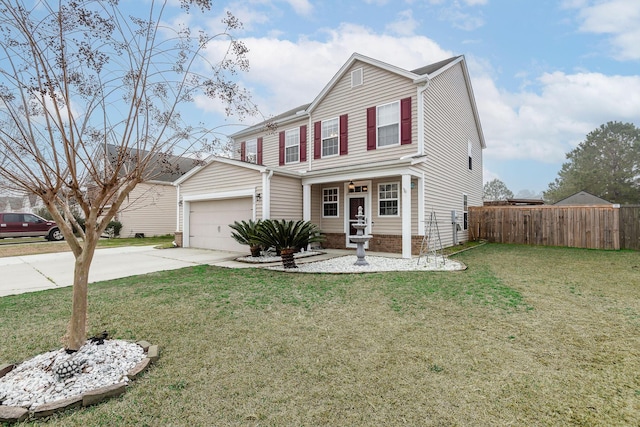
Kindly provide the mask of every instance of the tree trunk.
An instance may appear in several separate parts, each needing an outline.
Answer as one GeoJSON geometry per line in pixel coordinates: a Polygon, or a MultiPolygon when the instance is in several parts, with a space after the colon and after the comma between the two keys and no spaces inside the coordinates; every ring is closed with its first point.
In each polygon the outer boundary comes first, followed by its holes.
{"type": "Polygon", "coordinates": [[[250,250],[252,258],[253,257],[260,257],[261,253],[261,246],[250,246],[250,250]]]}
{"type": "Polygon", "coordinates": [[[286,248],[281,250],[280,254],[284,268],[286,269],[293,268],[297,268],[297,266],[295,262],[294,255],[295,249],[286,248]]]}
{"type": "Polygon", "coordinates": [[[69,325],[67,337],[66,349],[70,351],[77,351],[83,346],[87,338],[88,300],[88,283],[90,266],[94,255],[97,244],[97,236],[88,236],[84,243],[82,253],[76,258],[74,268],[73,298],[72,303],[72,313],[69,325]]]}

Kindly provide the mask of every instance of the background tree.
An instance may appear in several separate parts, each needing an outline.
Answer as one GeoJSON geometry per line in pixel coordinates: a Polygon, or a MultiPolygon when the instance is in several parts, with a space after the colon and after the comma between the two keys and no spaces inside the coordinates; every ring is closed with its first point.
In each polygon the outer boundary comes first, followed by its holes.
{"type": "Polygon", "coordinates": [[[555,180],[543,194],[546,201],[555,202],[583,190],[614,203],[627,204],[635,204],[640,203],[640,130],[630,123],[608,122],[587,135],[586,139],[573,150],[566,155],[568,161],[563,164],[555,180]]]}
{"type": "MultiPolygon", "coordinates": [[[[0,0],[0,150],[8,157],[0,166],[0,175],[14,190],[38,196],[59,226],[75,257],[72,313],[65,341],[68,350],[78,350],[86,340],[88,276],[98,239],[130,192],[138,183],[152,178],[172,165],[165,160],[174,152],[179,155],[216,142],[214,131],[183,123],[180,107],[200,95],[223,102],[228,113],[247,114],[254,111],[246,93],[233,82],[234,73],[248,70],[245,46],[231,35],[241,24],[229,13],[224,21],[227,29],[211,37],[201,31],[193,35],[188,27],[168,26],[162,16],[169,13],[168,1],[144,1],[145,17],[135,17],[125,8],[132,6],[113,0],[73,0],[61,2],[36,1],[25,5],[21,0],[0,0]],[[209,41],[228,40],[228,52],[213,62],[206,50],[209,41]],[[85,220],[84,232],[72,214],[73,205],[79,206],[85,220]],[[116,146],[115,154],[106,160],[107,145],[116,146]]],[[[179,0],[184,12],[206,13],[211,8],[211,0],[179,0]]]]}
{"type": "Polygon", "coordinates": [[[484,184],[483,191],[483,201],[490,201],[505,200],[513,197],[513,193],[507,187],[505,183],[500,180],[496,178],[484,184]]]}
{"type": "Polygon", "coordinates": [[[518,191],[514,197],[517,199],[542,199],[542,193],[527,189],[523,189],[519,191],[518,191]]]}

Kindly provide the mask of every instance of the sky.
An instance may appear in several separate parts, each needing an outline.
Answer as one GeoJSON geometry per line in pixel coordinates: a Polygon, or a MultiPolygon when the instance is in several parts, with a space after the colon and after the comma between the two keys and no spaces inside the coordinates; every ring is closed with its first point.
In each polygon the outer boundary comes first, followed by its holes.
{"type": "MultiPolygon", "coordinates": [[[[243,22],[243,29],[234,34],[249,47],[250,72],[238,74],[238,82],[250,91],[262,114],[268,117],[312,101],[354,52],[409,70],[457,55],[465,55],[487,147],[483,153],[485,183],[495,178],[502,180],[515,195],[527,196],[542,193],[556,177],[568,153],[584,140],[587,134],[611,120],[640,125],[640,0],[328,0],[233,0],[215,1],[208,20],[197,23],[215,31],[223,15],[229,10],[243,22]]],[[[232,124],[238,120],[222,117],[220,106],[210,102],[198,104],[199,110],[211,120],[232,124]]],[[[263,117],[254,117],[244,122],[248,125],[261,121],[263,117]]],[[[185,16],[174,16],[176,22],[185,16]]]]}

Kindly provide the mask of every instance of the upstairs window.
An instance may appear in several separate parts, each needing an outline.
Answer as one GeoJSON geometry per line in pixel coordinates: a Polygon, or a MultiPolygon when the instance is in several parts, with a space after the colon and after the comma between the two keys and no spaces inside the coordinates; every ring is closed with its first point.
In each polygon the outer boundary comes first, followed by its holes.
{"type": "Polygon", "coordinates": [[[379,216],[399,216],[399,183],[385,183],[383,184],[379,184],[379,216]]]}
{"type": "Polygon", "coordinates": [[[295,129],[287,130],[285,133],[285,161],[287,164],[291,163],[295,163],[299,162],[300,148],[300,132],[299,127],[295,129]]]}
{"type": "Polygon", "coordinates": [[[339,154],[339,122],[338,117],[334,119],[328,120],[322,122],[322,143],[322,157],[327,157],[337,155],[339,154]]]}
{"type": "Polygon", "coordinates": [[[338,204],[338,187],[334,188],[327,188],[323,189],[323,217],[338,217],[338,213],[339,209],[338,204]]]}
{"type": "Polygon", "coordinates": [[[245,150],[245,161],[251,163],[257,164],[257,139],[252,139],[254,140],[250,140],[246,141],[245,150]]]}
{"type": "Polygon", "coordinates": [[[468,141],[468,169],[471,170],[472,170],[472,145],[471,141],[468,141]]]}
{"type": "Polygon", "coordinates": [[[400,144],[400,113],[399,109],[400,103],[398,101],[383,105],[377,107],[376,119],[377,127],[377,146],[382,147],[400,144]]]}

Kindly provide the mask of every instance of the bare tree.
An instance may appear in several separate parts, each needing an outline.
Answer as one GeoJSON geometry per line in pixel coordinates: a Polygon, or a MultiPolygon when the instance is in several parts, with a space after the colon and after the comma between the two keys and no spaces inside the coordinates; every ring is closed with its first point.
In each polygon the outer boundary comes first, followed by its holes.
{"type": "MultiPolygon", "coordinates": [[[[223,21],[226,29],[212,37],[200,31],[195,34],[187,27],[173,27],[163,22],[163,15],[168,13],[168,1],[145,2],[145,17],[133,17],[115,0],[36,1],[27,6],[20,0],[0,0],[0,150],[7,155],[0,167],[0,177],[14,189],[38,196],[57,222],[75,257],[72,315],[64,342],[67,350],[78,350],[86,340],[89,271],[99,237],[130,192],[138,184],[172,166],[165,160],[175,153],[210,145],[217,140],[210,130],[185,124],[180,108],[198,96],[206,96],[224,103],[229,114],[244,115],[254,112],[248,96],[233,80],[237,71],[247,71],[246,47],[231,35],[241,24],[229,13],[223,21]],[[213,62],[207,46],[221,40],[228,42],[228,50],[213,62]],[[85,216],[85,231],[81,228],[70,212],[75,203],[85,216]],[[115,154],[105,159],[108,145],[116,147],[115,154]]],[[[179,0],[185,13],[205,13],[211,9],[211,0],[179,0]]]]}
{"type": "Polygon", "coordinates": [[[483,201],[492,201],[505,200],[513,197],[513,193],[507,187],[505,183],[500,180],[496,178],[484,184],[483,191],[483,201]]]}

